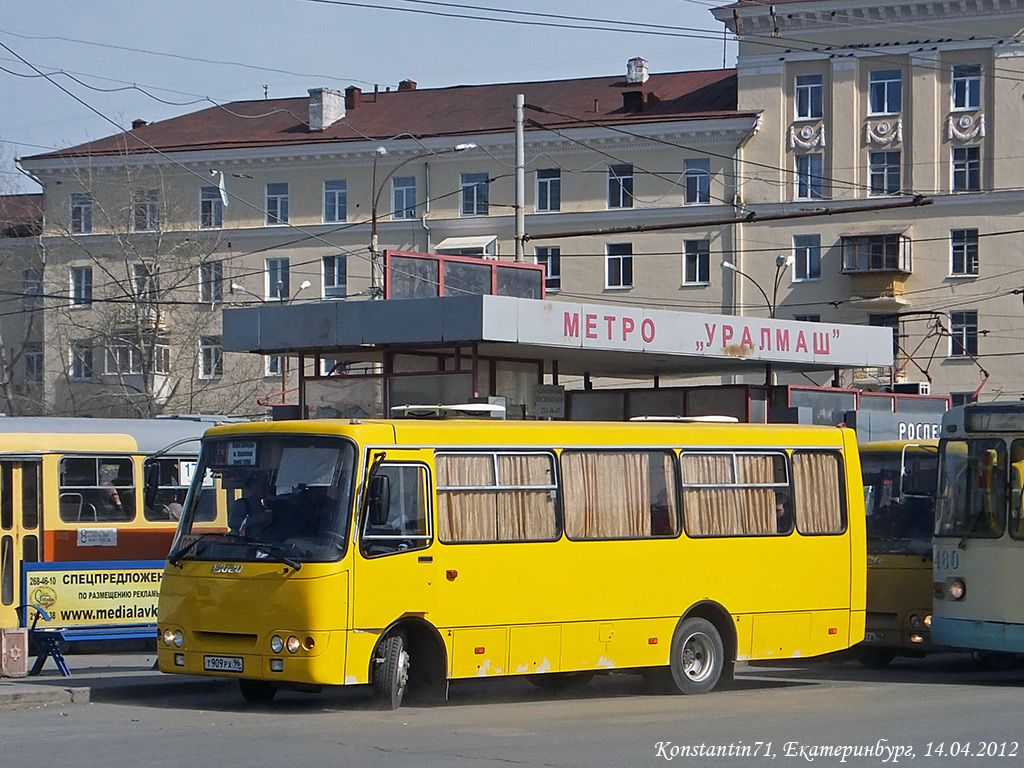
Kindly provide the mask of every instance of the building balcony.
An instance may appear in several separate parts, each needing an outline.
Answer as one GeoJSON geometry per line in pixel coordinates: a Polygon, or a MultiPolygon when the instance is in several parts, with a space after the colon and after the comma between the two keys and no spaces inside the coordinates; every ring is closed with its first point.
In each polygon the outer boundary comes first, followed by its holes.
{"type": "Polygon", "coordinates": [[[909,274],[899,271],[870,271],[868,272],[851,272],[847,273],[850,278],[850,304],[860,309],[875,312],[890,312],[903,310],[910,306],[911,302],[904,294],[904,284],[909,274]]]}

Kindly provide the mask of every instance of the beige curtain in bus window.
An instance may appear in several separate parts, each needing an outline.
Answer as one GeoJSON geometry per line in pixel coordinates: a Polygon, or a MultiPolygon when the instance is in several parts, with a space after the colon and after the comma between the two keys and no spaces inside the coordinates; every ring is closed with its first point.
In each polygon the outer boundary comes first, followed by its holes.
{"type": "MultiPolygon", "coordinates": [[[[438,490],[438,533],[441,540],[447,542],[474,541],[494,541],[497,537],[495,495],[493,490],[438,490]]],[[[494,484],[492,455],[437,455],[435,464],[438,488],[452,486],[457,488],[474,487],[492,488],[494,484]]]]}
{"type": "Polygon", "coordinates": [[[794,508],[797,530],[803,533],[837,533],[843,530],[842,510],[840,492],[840,462],[837,454],[829,453],[795,452],[793,457],[794,508]]]}
{"type": "Polygon", "coordinates": [[[682,454],[681,459],[683,490],[684,529],[692,536],[726,535],[736,527],[730,523],[728,492],[725,488],[692,488],[687,486],[697,484],[729,484],[734,482],[731,454],[682,454]]]}
{"type": "Polygon", "coordinates": [[[550,540],[556,538],[553,467],[550,456],[540,455],[506,455],[497,456],[499,484],[504,487],[496,492],[497,540],[550,540]],[[506,486],[549,486],[545,489],[511,488],[506,486]]]}
{"type": "Polygon", "coordinates": [[[736,476],[733,475],[733,454],[684,454],[681,459],[684,486],[683,496],[685,528],[690,536],[764,535],[776,533],[774,493],[772,487],[736,488],[735,484],[770,484],[774,482],[775,461],[772,455],[735,455],[736,476]],[[716,488],[698,488],[684,487],[690,484],[710,484],[724,486],[716,488]]]}
{"type": "MultiPolygon", "coordinates": [[[[777,526],[775,508],[775,489],[766,487],[737,489],[741,497],[742,532],[748,534],[773,534],[777,532],[777,526]]],[[[764,455],[742,454],[736,456],[737,483],[741,484],[768,485],[775,482],[775,457],[768,454],[764,455]]]]}
{"type": "Polygon", "coordinates": [[[618,452],[562,452],[562,463],[566,533],[571,538],[628,538],[650,536],[650,493],[649,470],[650,456],[646,453],[618,452]]]}

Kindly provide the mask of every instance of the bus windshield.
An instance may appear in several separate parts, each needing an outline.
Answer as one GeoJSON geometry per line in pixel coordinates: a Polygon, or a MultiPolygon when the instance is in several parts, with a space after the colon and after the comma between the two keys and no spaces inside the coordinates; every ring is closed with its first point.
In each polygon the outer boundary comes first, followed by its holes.
{"type": "Polygon", "coordinates": [[[256,561],[269,559],[289,563],[339,560],[346,550],[352,505],[352,491],[356,452],[350,442],[337,438],[298,434],[271,435],[241,435],[206,440],[176,546],[169,559],[173,562],[182,559],[256,561]],[[202,510],[208,508],[218,486],[228,493],[228,531],[211,532],[207,526],[199,525],[203,519],[202,510]]]}
{"type": "Polygon", "coordinates": [[[1005,524],[1007,461],[1005,443],[1000,439],[977,439],[973,440],[945,440],[940,447],[941,478],[939,495],[937,500],[935,533],[936,537],[981,538],[996,538],[1001,536],[1005,524]]]}
{"type": "Polygon", "coordinates": [[[912,447],[904,453],[899,450],[861,454],[867,521],[868,550],[870,554],[904,554],[930,556],[937,468],[938,459],[935,448],[912,447]]]}

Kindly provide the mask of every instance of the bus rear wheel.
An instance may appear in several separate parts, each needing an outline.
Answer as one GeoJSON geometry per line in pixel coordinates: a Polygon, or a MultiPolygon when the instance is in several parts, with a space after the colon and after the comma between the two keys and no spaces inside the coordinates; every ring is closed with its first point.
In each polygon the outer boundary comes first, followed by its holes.
{"type": "Polygon", "coordinates": [[[382,709],[396,710],[401,704],[408,686],[410,663],[410,657],[405,648],[404,638],[396,633],[386,638],[380,646],[373,670],[372,683],[375,703],[382,709]]]}
{"type": "Polygon", "coordinates": [[[246,679],[238,679],[239,689],[243,698],[247,703],[257,705],[271,703],[277,692],[277,687],[265,681],[246,679]]]}
{"type": "Polygon", "coordinates": [[[700,694],[709,692],[714,689],[722,675],[725,664],[724,644],[720,633],[713,623],[705,619],[696,617],[683,620],[677,628],[672,640],[670,666],[673,678],[678,689],[685,694],[700,694]]]}

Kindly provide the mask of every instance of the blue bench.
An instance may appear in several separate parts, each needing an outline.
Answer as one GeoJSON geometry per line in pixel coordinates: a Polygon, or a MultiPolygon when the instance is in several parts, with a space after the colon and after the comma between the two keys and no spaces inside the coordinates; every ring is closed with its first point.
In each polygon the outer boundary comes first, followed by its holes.
{"type": "Polygon", "coordinates": [[[52,620],[50,614],[42,607],[32,604],[18,606],[25,611],[23,625],[27,626],[30,642],[37,642],[39,649],[39,653],[28,676],[37,676],[41,671],[47,658],[52,658],[62,676],[72,676],[64,656],[62,644],[85,641],[116,641],[136,639],[156,639],[156,625],[95,626],[97,627],[38,627],[40,619],[47,623],[52,620]],[[36,611],[32,622],[28,625],[27,618],[29,609],[36,611]]]}

